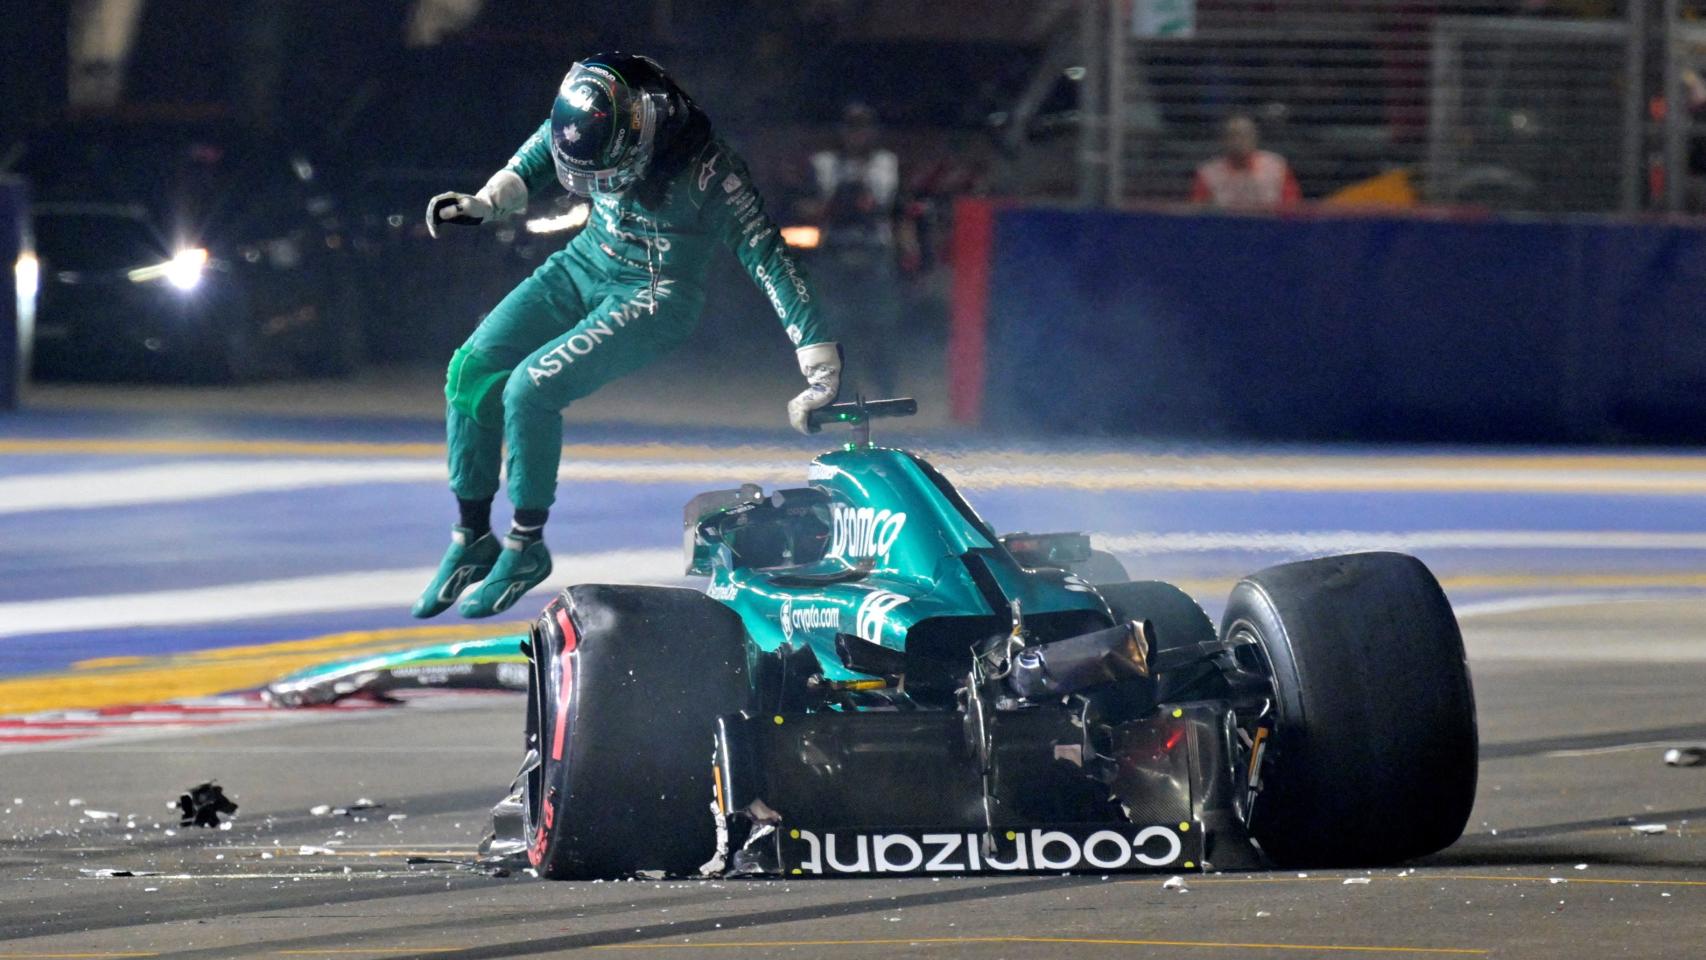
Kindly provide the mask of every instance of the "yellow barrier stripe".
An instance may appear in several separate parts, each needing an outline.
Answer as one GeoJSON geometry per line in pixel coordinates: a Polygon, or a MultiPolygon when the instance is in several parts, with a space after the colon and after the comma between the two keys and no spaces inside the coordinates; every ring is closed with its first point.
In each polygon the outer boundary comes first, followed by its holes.
{"type": "Polygon", "coordinates": [[[461,640],[477,640],[526,632],[530,624],[525,621],[478,624],[445,624],[340,632],[306,639],[207,649],[172,655],[187,662],[240,659],[286,653],[315,652],[393,643],[400,641],[449,643],[461,640]]]}
{"type": "Polygon", "coordinates": [[[308,639],[193,652],[152,658],[125,658],[111,666],[79,664],[75,672],[38,675],[0,681],[0,700],[6,714],[138,704],[210,695],[260,686],[294,671],[333,660],[405,649],[425,643],[486,638],[524,632],[529,625],[523,621],[482,625],[428,626],[340,633],[308,639]]]}
{"type": "Polygon", "coordinates": [[[1217,949],[1327,952],[1349,952],[1442,955],[1486,955],[1489,951],[1484,949],[1390,946],[1294,944],[1108,938],[1043,937],[1033,936],[991,936],[987,937],[938,937],[759,941],[670,943],[639,943],[600,945],[592,949],[619,950],[726,949],[752,949],[842,946],[956,945],[979,944],[1030,944],[1187,947],[1217,949]]]}

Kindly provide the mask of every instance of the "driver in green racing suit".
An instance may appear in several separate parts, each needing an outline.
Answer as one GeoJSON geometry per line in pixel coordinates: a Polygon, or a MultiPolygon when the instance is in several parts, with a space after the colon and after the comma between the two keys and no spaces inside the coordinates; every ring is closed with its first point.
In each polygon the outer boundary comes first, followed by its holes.
{"type": "Polygon", "coordinates": [[[820,322],[809,282],[787,251],[740,158],[714,134],[707,117],[652,59],[618,54],[577,61],[560,86],[550,117],[476,194],[444,193],[430,201],[426,222],[434,237],[440,224],[476,224],[517,214],[554,178],[567,190],[592,200],[587,227],[493,308],[450,361],[446,387],[450,485],[461,510],[449,547],[434,577],[413,607],[415,617],[434,617],[459,599],[461,615],[480,618],[500,613],[548,576],[552,565],[541,533],[554,497],[562,444],[562,409],[610,381],[640,368],[680,345],[694,328],[704,302],[707,266],[718,245],[730,248],[768,298],[795,347],[808,388],[787,404],[790,423],[804,433],[809,412],[833,401],[839,389],[841,353],[820,322]],[[502,541],[491,531],[490,516],[505,446],[513,524],[502,541]]]}

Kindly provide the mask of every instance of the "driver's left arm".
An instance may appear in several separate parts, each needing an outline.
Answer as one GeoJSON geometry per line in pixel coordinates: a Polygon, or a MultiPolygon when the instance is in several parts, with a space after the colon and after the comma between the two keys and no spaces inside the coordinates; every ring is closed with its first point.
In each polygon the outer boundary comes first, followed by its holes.
{"type": "Polygon", "coordinates": [[[708,229],[730,248],[776,312],[785,331],[796,348],[832,343],[834,338],[821,319],[815,294],[805,272],[788,252],[777,225],[767,213],[743,160],[719,140],[713,140],[697,155],[687,170],[687,186],[708,229]]]}

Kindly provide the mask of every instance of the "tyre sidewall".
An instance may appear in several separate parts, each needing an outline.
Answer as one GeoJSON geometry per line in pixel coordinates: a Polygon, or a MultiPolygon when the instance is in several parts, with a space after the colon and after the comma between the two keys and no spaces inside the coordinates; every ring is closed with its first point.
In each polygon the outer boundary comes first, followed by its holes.
{"type": "Polygon", "coordinates": [[[566,589],[536,623],[537,663],[533,682],[542,690],[540,803],[524,802],[529,818],[538,807],[538,823],[526,822],[530,860],[544,877],[556,879],[610,879],[658,868],[673,876],[692,873],[714,853],[715,823],[711,813],[715,719],[744,709],[750,696],[744,627],[731,609],[689,589],[616,585],[580,585],[566,589]]]}
{"type": "Polygon", "coordinates": [[[565,854],[567,826],[559,815],[562,799],[570,794],[569,762],[576,724],[573,707],[579,700],[574,694],[578,638],[562,597],[552,600],[532,629],[533,668],[530,681],[529,708],[537,719],[537,732],[541,766],[536,777],[544,793],[537,803],[529,795],[523,805],[529,862],[545,877],[556,877],[573,869],[565,854]],[[560,729],[562,752],[556,753],[560,729]]]}
{"type": "Polygon", "coordinates": [[[1399,554],[1361,554],[1288,564],[1255,574],[1235,586],[1223,620],[1222,637],[1231,638],[1244,628],[1256,637],[1274,682],[1277,715],[1273,742],[1251,828],[1271,858],[1284,865],[1377,865],[1420,856],[1452,843],[1461,833],[1473,803],[1477,769],[1474,704],[1460,632],[1439,584],[1419,561],[1399,554]]]}

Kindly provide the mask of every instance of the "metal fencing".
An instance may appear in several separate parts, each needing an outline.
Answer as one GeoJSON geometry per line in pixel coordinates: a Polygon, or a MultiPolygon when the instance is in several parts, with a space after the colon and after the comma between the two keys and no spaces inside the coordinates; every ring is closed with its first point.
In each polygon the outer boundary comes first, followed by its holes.
{"type": "Polygon", "coordinates": [[[1179,201],[1188,198],[1197,168],[1218,155],[1227,119],[1241,114],[1256,122],[1262,147],[1285,158],[1308,200],[1327,199],[1377,182],[1409,202],[1552,213],[1701,210],[1705,152],[1696,133],[1706,112],[1706,3],[1699,0],[1081,0],[1078,43],[1089,74],[1081,97],[1080,184],[1082,199],[1093,202],[1179,201]]]}

